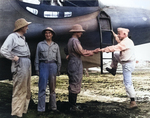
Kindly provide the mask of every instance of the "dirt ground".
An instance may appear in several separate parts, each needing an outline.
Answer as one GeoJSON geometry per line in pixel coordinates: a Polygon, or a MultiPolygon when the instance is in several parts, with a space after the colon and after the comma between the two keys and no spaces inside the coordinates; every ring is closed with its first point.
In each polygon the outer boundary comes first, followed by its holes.
{"type": "MultiPolygon", "coordinates": [[[[37,112],[38,89],[38,76],[32,76],[31,81],[31,85],[32,97],[29,108],[28,113],[23,115],[23,118],[150,118],[150,75],[149,71],[136,71],[135,73],[134,71],[132,78],[133,78],[133,82],[136,93],[136,100],[139,108],[130,110],[126,108],[129,104],[129,98],[127,97],[123,83],[123,78],[121,73],[120,72],[115,76],[109,75],[111,74],[90,73],[88,78],[85,76],[83,77],[81,93],[78,96],[77,101],[77,105],[84,111],[82,112],[69,112],[68,103],[68,89],[67,91],[68,83],[68,76],[66,75],[62,75],[58,77],[57,78],[57,89],[56,87],[57,102],[58,110],[61,112],[57,113],[54,113],[47,110],[44,114],[40,115],[37,112]]],[[[6,80],[2,81],[0,81],[0,118],[11,118],[10,114],[11,112],[11,105],[12,85],[12,81],[6,80]]],[[[46,106],[48,106],[49,92],[48,88],[47,86],[46,99],[46,106]]]]}

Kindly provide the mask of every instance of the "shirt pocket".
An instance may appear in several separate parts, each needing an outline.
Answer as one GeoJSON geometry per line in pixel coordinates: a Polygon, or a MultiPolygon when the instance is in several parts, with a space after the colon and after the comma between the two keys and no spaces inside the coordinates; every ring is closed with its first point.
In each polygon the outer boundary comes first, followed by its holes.
{"type": "Polygon", "coordinates": [[[24,42],[17,42],[17,44],[15,48],[14,47],[14,51],[24,53],[24,52],[28,52],[28,48],[26,43],[24,42]]]}
{"type": "Polygon", "coordinates": [[[40,57],[46,59],[47,59],[47,56],[48,50],[47,50],[43,48],[43,49],[40,50],[40,57]]]}
{"type": "Polygon", "coordinates": [[[57,48],[53,48],[52,51],[52,55],[55,59],[56,58],[57,48]]]}
{"type": "Polygon", "coordinates": [[[57,53],[57,48],[53,48],[52,51],[55,53],[57,53]]]}

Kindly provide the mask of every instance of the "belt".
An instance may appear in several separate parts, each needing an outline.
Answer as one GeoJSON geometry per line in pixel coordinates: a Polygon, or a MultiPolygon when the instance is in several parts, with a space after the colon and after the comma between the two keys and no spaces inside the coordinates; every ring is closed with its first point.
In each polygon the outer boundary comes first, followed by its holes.
{"type": "Polygon", "coordinates": [[[135,60],[129,60],[125,61],[120,61],[124,63],[133,62],[135,60]]]}
{"type": "Polygon", "coordinates": [[[40,61],[40,62],[49,63],[56,63],[56,61],[52,60],[53,61],[41,60],[40,61]]]}
{"type": "Polygon", "coordinates": [[[20,58],[30,58],[30,56],[17,56],[20,58]]]}

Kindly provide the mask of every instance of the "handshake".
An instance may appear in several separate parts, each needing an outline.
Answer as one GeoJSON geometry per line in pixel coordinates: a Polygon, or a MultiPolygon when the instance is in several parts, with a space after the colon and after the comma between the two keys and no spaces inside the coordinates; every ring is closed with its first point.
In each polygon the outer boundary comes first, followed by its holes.
{"type": "MultiPolygon", "coordinates": [[[[89,50],[87,54],[89,56],[93,56],[93,54],[97,54],[97,53],[102,51],[103,53],[104,49],[97,48],[94,50],[89,50]]],[[[85,49],[85,51],[86,51],[86,50],[85,49]]]]}
{"type": "Polygon", "coordinates": [[[99,48],[95,48],[97,49],[93,50],[93,53],[97,54],[99,52],[103,52],[104,50],[99,48]]]}

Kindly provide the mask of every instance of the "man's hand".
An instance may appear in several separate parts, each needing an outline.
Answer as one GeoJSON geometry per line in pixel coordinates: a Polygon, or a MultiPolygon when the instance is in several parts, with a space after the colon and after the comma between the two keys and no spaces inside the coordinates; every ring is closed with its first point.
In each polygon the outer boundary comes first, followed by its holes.
{"type": "Polygon", "coordinates": [[[18,56],[14,56],[13,60],[17,62],[19,59],[19,57],[18,56]]]}
{"type": "Polygon", "coordinates": [[[91,56],[93,56],[93,51],[89,51],[88,55],[91,56]]]}
{"type": "Polygon", "coordinates": [[[115,37],[115,39],[119,44],[121,42],[117,34],[115,34],[115,33],[112,29],[111,32],[112,32],[114,37],[115,37]]]}
{"type": "Polygon", "coordinates": [[[97,54],[97,53],[101,51],[101,49],[100,48],[95,48],[97,49],[93,50],[93,53],[97,54]]]}
{"type": "Polygon", "coordinates": [[[67,61],[69,57],[69,56],[68,54],[66,57],[67,61]]]}
{"type": "Polygon", "coordinates": [[[116,36],[118,35],[116,34],[115,33],[112,29],[111,31],[115,37],[116,36]]]}

